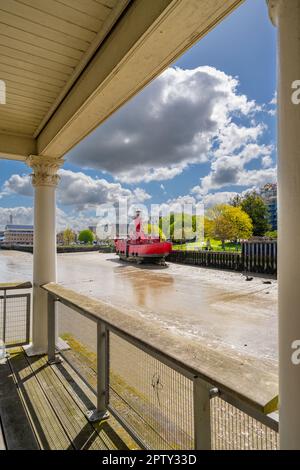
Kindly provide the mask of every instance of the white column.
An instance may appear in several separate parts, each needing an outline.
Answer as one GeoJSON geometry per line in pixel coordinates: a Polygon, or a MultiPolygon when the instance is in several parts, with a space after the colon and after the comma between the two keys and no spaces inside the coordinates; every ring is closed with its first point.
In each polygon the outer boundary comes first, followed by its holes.
{"type": "Polygon", "coordinates": [[[64,162],[60,159],[41,156],[30,156],[27,161],[28,165],[33,169],[32,179],[32,183],[35,189],[34,196],[34,239],[33,262],[33,302],[32,325],[32,342],[26,351],[28,355],[35,355],[47,353],[47,294],[39,287],[44,284],[57,281],[56,246],[56,189],[59,179],[57,172],[60,166],[64,162]]]}
{"type": "Polygon", "coordinates": [[[295,341],[300,339],[300,104],[295,101],[296,81],[300,79],[300,0],[270,0],[269,5],[271,17],[274,23],[278,28],[278,67],[279,76],[278,93],[279,115],[278,138],[279,138],[278,153],[279,214],[279,362],[279,391],[280,413],[280,441],[281,449],[300,449],[300,366],[297,362],[300,356],[295,349],[295,341]]]}

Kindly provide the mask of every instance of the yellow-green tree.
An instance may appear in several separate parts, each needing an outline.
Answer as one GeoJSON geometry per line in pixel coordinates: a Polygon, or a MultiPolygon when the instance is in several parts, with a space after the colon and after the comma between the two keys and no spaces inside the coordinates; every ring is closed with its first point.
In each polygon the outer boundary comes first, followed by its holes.
{"type": "Polygon", "coordinates": [[[69,245],[74,242],[75,238],[75,234],[73,230],[69,228],[66,228],[63,233],[63,237],[64,243],[65,245],[69,245]]]}
{"type": "Polygon", "coordinates": [[[213,238],[220,240],[224,249],[226,240],[232,240],[247,239],[252,235],[253,227],[250,217],[239,207],[234,207],[230,205],[220,204],[211,208],[207,213],[207,228],[209,233],[207,235],[213,238]]]}

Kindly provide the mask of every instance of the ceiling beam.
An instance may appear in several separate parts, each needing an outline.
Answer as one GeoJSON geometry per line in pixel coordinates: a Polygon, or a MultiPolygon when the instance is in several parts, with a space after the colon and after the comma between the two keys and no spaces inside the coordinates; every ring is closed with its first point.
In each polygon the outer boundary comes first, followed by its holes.
{"type": "Polygon", "coordinates": [[[0,159],[4,159],[24,161],[28,156],[32,154],[36,154],[37,148],[37,144],[36,140],[32,137],[10,134],[5,134],[0,132],[0,159]]]}
{"type": "Polygon", "coordinates": [[[134,0],[127,9],[105,41],[87,66],[37,138],[37,154],[57,157],[61,157],[132,97],[231,12],[245,0],[157,0],[149,2],[149,0],[134,0]]]}

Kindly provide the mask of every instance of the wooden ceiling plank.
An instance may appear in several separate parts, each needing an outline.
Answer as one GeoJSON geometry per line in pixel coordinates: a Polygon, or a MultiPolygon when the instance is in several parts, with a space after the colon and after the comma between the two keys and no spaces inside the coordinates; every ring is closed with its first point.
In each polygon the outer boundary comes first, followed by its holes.
{"type": "Polygon", "coordinates": [[[119,0],[93,0],[103,6],[105,6],[107,8],[114,8],[116,5],[118,1],[119,0]]]}
{"type": "MultiPolygon", "coordinates": [[[[42,118],[44,113],[38,113],[35,111],[29,110],[25,108],[15,108],[12,106],[8,106],[5,112],[8,113],[8,111],[12,117],[14,115],[21,119],[24,119],[29,120],[32,122],[40,122],[42,118]]],[[[6,114],[0,110],[1,116],[5,116],[6,114]]]]}
{"type": "MultiPolygon", "coordinates": [[[[33,118],[41,119],[45,113],[45,111],[40,109],[30,108],[26,108],[28,107],[20,105],[18,104],[10,103],[3,106],[4,110],[3,109],[4,112],[11,111],[19,115],[30,116],[35,117],[33,118]]],[[[1,112],[2,111],[2,107],[1,106],[0,111],[1,112]]]]}
{"type": "Polygon", "coordinates": [[[2,35],[0,30],[0,44],[9,47],[43,58],[51,61],[70,66],[70,67],[74,67],[78,64],[78,60],[68,56],[66,56],[50,51],[40,48],[37,44],[36,46],[23,43],[20,41],[2,35]]]}
{"type": "Polygon", "coordinates": [[[1,79],[5,81],[8,80],[14,81],[15,83],[19,83],[27,86],[33,88],[41,90],[50,91],[52,91],[54,95],[55,94],[59,92],[61,88],[61,87],[47,83],[47,84],[42,83],[38,80],[32,79],[27,78],[21,75],[19,75],[15,73],[8,72],[4,70],[0,67],[0,69],[1,79]]]}
{"type": "Polygon", "coordinates": [[[24,99],[24,97],[19,97],[10,93],[9,97],[7,99],[7,104],[11,105],[15,105],[21,107],[27,108],[28,109],[46,111],[49,107],[49,103],[41,103],[40,101],[36,100],[31,100],[27,98],[24,99]]]}
{"type": "Polygon", "coordinates": [[[0,71],[1,73],[4,72],[10,73],[14,75],[19,75],[25,78],[37,81],[38,82],[47,84],[54,85],[60,88],[63,87],[67,80],[61,80],[50,76],[46,76],[41,74],[32,72],[27,70],[25,70],[19,67],[10,65],[5,63],[1,60],[0,71]]]}
{"type": "MultiPolygon", "coordinates": [[[[32,137],[33,134],[35,129],[35,126],[28,126],[30,127],[25,126],[13,125],[8,123],[4,124],[0,122],[0,134],[3,133],[16,133],[20,136],[26,135],[32,137]]],[[[1,143],[1,138],[0,141],[1,143]]]]}
{"type": "Polygon", "coordinates": [[[68,31],[68,33],[71,37],[80,38],[89,42],[93,40],[95,33],[90,31],[86,29],[73,24],[69,23],[62,19],[49,15],[46,13],[18,2],[14,0],[1,0],[0,5],[0,9],[20,17],[26,18],[32,22],[37,24],[42,25],[54,31],[64,32],[68,31]]]}
{"type": "Polygon", "coordinates": [[[104,21],[112,9],[108,7],[96,2],[93,0],[56,0],[58,2],[71,7],[76,10],[86,14],[90,16],[93,16],[100,20],[104,21]]]}
{"type": "Polygon", "coordinates": [[[17,123],[18,121],[23,122],[34,125],[39,123],[40,119],[40,118],[28,115],[24,115],[20,113],[12,111],[12,110],[1,111],[1,108],[0,111],[0,120],[10,120],[17,123]]]}
{"type": "Polygon", "coordinates": [[[1,125],[5,124],[7,122],[13,125],[19,126],[24,124],[27,126],[33,127],[36,126],[37,121],[33,119],[32,120],[24,118],[23,116],[17,116],[10,113],[2,113],[0,110],[0,121],[1,125]]]}
{"type": "Polygon", "coordinates": [[[47,90],[43,90],[29,87],[23,84],[22,84],[10,79],[5,79],[6,85],[6,92],[8,96],[10,92],[11,89],[13,94],[15,89],[18,93],[23,93],[23,95],[29,97],[38,98],[42,100],[45,99],[45,101],[49,100],[49,98],[51,103],[55,98],[56,94],[51,91],[47,90]]]}
{"type": "Polygon", "coordinates": [[[62,45],[52,40],[47,39],[37,36],[34,31],[31,33],[25,31],[5,24],[0,21],[0,33],[4,36],[15,39],[29,45],[29,46],[38,44],[40,48],[44,49],[47,51],[54,52],[61,55],[74,58],[74,59],[79,60],[85,50],[80,50],[73,47],[62,45]]]}
{"type": "Polygon", "coordinates": [[[43,58],[32,54],[28,52],[21,51],[14,48],[13,47],[0,44],[0,53],[1,57],[5,56],[6,57],[10,57],[13,59],[19,60],[25,63],[32,64],[42,68],[48,71],[58,72],[68,76],[73,72],[75,66],[71,66],[64,64],[52,61],[47,58],[43,58]]]}
{"type": "MultiPolygon", "coordinates": [[[[24,31],[33,32],[39,37],[54,41],[60,44],[78,49],[83,51],[87,49],[91,41],[87,41],[80,38],[76,38],[69,35],[65,32],[55,31],[43,25],[35,23],[30,20],[2,10],[1,13],[1,22],[24,31]]],[[[1,8],[1,2],[0,5],[1,8]]]]}
{"type": "Polygon", "coordinates": [[[7,132],[8,130],[17,134],[23,134],[32,135],[36,127],[36,125],[32,123],[25,122],[22,120],[18,120],[12,119],[8,116],[6,119],[0,118],[0,132],[7,132]]]}
{"type": "Polygon", "coordinates": [[[95,33],[98,32],[101,27],[101,21],[94,17],[89,16],[53,0],[18,0],[18,3],[25,7],[26,6],[33,10],[38,11],[66,23],[95,33]]]}
{"type": "Polygon", "coordinates": [[[1,57],[1,63],[15,68],[21,70],[30,72],[36,76],[51,77],[55,79],[59,80],[64,83],[69,79],[69,75],[53,70],[33,64],[25,62],[14,57],[9,57],[2,54],[1,57]]]}
{"type": "Polygon", "coordinates": [[[11,97],[14,99],[22,101],[28,101],[32,103],[39,104],[42,106],[50,106],[54,99],[47,96],[38,95],[34,92],[26,91],[28,90],[17,89],[13,87],[11,83],[9,85],[9,93],[7,97],[8,101],[11,97]]]}

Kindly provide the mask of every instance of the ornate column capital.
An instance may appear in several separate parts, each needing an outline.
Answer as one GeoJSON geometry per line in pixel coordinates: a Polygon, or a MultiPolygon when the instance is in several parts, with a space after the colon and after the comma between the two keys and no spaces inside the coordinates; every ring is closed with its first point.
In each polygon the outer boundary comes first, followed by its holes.
{"type": "Polygon", "coordinates": [[[41,156],[32,155],[27,158],[26,162],[33,170],[32,179],[32,183],[34,187],[45,186],[51,186],[56,187],[60,179],[59,175],[57,173],[60,167],[64,162],[64,160],[60,158],[55,157],[41,156]]]}
{"type": "Polygon", "coordinates": [[[282,2],[282,0],[267,0],[267,4],[269,9],[269,15],[271,20],[274,25],[274,26],[278,26],[278,18],[280,5],[282,2]]]}

